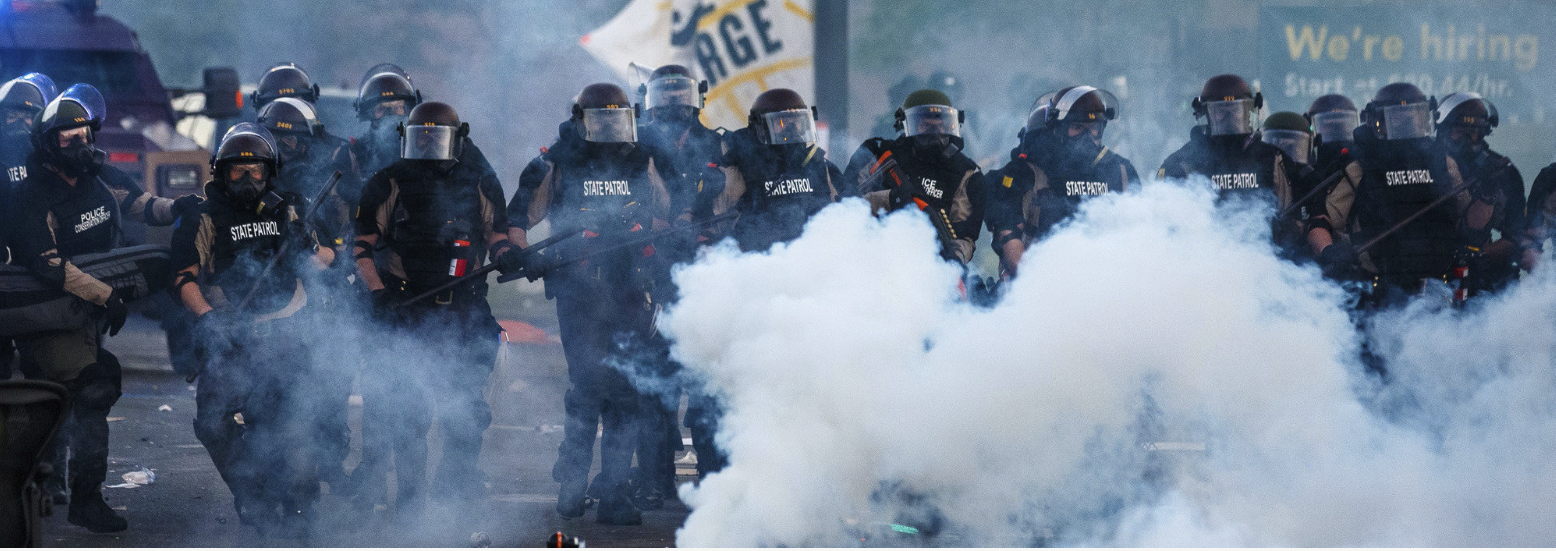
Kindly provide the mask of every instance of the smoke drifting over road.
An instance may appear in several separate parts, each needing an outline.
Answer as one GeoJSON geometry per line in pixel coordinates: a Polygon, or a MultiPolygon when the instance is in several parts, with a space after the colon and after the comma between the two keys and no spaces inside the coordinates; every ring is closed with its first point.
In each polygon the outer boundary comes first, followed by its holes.
{"type": "Polygon", "coordinates": [[[1546,496],[1556,487],[1547,457],[1556,452],[1551,319],[1556,310],[1556,281],[1544,270],[1509,293],[1463,312],[1436,307],[1431,297],[1377,319],[1373,348],[1395,369],[1393,383],[1379,387],[1356,360],[1362,338],[1347,314],[1347,294],[1311,269],[1282,261],[1270,250],[1266,206],[1218,205],[1202,181],[1094,199],[1074,222],[1028,251],[1020,277],[994,309],[978,310],[956,301],[956,269],[937,260],[933,230],[911,213],[874,220],[859,202],[833,206],[814,219],[801,239],[767,254],[742,254],[725,245],[678,274],[684,298],[661,320],[679,359],[727,399],[722,438],[732,466],[681,492],[693,511],[678,537],[682,546],[842,545],[879,532],[879,523],[944,517],[943,545],[1542,545],[1556,540],[1546,496]]]}

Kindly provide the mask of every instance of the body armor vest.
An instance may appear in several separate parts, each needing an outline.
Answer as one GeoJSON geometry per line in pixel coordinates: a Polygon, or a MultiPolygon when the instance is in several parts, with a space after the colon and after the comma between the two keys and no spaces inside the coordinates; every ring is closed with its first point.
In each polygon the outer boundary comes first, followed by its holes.
{"type": "Polygon", "coordinates": [[[734,206],[741,214],[730,232],[745,250],[765,250],[775,243],[790,240],[799,236],[808,217],[831,201],[828,170],[824,152],[817,146],[770,146],[757,143],[751,137],[736,135],[731,143],[726,162],[741,174],[746,190],[734,206]]]}
{"type": "MultiPolygon", "coordinates": [[[[1452,184],[1442,178],[1442,161],[1431,154],[1426,142],[1395,144],[1381,142],[1368,148],[1360,160],[1364,175],[1356,190],[1354,222],[1356,230],[1353,242],[1365,242],[1415,213],[1450,190],[1452,184]]],[[[1381,242],[1369,252],[1381,275],[1409,278],[1444,277],[1451,269],[1458,240],[1454,201],[1448,201],[1428,212],[1381,242]]]]}
{"type": "MultiPolygon", "coordinates": [[[[480,260],[486,251],[488,232],[483,219],[479,177],[468,172],[464,163],[458,163],[449,171],[436,170],[429,167],[410,166],[408,161],[388,167],[398,192],[386,234],[388,248],[398,256],[410,290],[419,292],[448,282],[479,266],[480,260]]],[[[477,287],[484,288],[483,282],[472,283],[477,287]]]]}
{"type": "MultiPolygon", "coordinates": [[[[959,152],[950,156],[935,154],[927,158],[916,153],[907,137],[882,143],[890,152],[904,176],[910,180],[901,184],[912,186],[921,192],[918,197],[934,209],[949,211],[955,196],[967,172],[976,168],[976,164],[959,152]]],[[[897,185],[894,181],[885,185],[897,185]]]]}
{"type": "MultiPolygon", "coordinates": [[[[212,238],[208,271],[203,266],[200,276],[202,288],[218,288],[227,302],[235,306],[254,284],[265,268],[279,252],[292,229],[289,223],[292,218],[291,208],[268,216],[233,201],[213,185],[206,188],[209,197],[204,210],[212,225],[212,238]]],[[[285,306],[292,297],[297,284],[296,268],[287,262],[280,262],[266,277],[249,308],[254,312],[272,312],[285,306]]],[[[294,195],[288,194],[287,201],[295,206],[301,201],[294,195]]]]}
{"type": "Polygon", "coordinates": [[[60,256],[66,258],[81,254],[105,252],[118,246],[122,236],[120,203],[97,174],[84,175],[78,179],[76,186],[70,186],[53,173],[34,162],[28,162],[29,185],[41,187],[37,191],[50,200],[49,210],[54,216],[56,222],[55,233],[56,247],[60,256]]]}

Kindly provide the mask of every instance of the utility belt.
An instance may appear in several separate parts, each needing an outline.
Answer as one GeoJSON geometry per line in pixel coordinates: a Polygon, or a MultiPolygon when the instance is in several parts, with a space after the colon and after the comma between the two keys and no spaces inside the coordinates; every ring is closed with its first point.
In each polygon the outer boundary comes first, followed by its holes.
{"type": "MultiPolygon", "coordinates": [[[[422,301],[423,304],[431,304],[440,306],[453,305],[464,305],[477,303],[486,299],[487,289],[485,283],[470,283],[453,287],[422,301]]],[[[434,285],[417,285],[388,273],[380,272],[380,277],[386,288],[399,302],[419,295],[438,286],[434,285]]]]}

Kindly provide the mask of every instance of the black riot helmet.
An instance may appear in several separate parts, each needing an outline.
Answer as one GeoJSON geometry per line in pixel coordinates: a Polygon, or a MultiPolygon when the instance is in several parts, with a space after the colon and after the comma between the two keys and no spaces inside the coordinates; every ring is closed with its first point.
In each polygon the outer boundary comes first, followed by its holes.
{"type": "Polygon", "coordinates": [[[1263,105],[1262,94],[1254,92],[1248,82],[1240,76],[1232,74],[1223,74],[1211,78],[1205,83],[1199,96],[1193,99],[1192,106],[1196,118],[1205,117],[1208,130],[1210,136],[1228,135],[1244,135],[1252,133],[1258,120],[1259,112],[1263,105]]]}
{"type": "MultiPolygon", "coordinates": [[[[421,95],[403,71],[386,70],[366,77],[359,88],[358,98],[354,104],[358,112],[359,119],[370,121],[375,119],[374,110],[381,103],[392,101],[404,101],[406,110],[412,109],[421,102],[421,95]]],[[[394,70],[399,68],[390,65],[394,70]]]]}
{"type": "Polygon", "coordinates": [[[15,78],[0,85],[0,108],[11,108],[25,110],[35,114],[43,109],[58,93],[54,83],[49,77],[43,74],[34,72],[15,78]]]}
{"type": "Polygon", "coordinates": [[[311,103],[318,102],[319,88],[301,68],[291,63],[281,63],[270,68],[260,77],[256,90],[252,95],[252,102],[257,110],[280,98],[298,98],[311,103]]]}
{"type": "Polygon", "coordinates": [[[1437,108],[1434,122],[1439,135],[1444,134],[1451,127],[1473,127],[1481,130],[1481,136],[1487,136],[1499,123],[1499,115],[1494,105],[1477,93],[1471,92],[1458,92],[1445,97],[1437,108]]]}
{"type": "Polygon", "coordinates": [[[1436,98],[1429,98],[1415,85],[1404,82],[1397,82],[1381,87],[1372,101],[1368,103],[1361,115],[1362,120],[1378,138],[1389,140],[1399,140],[1431,137],[1433,126],[1432,112],[1436,109],[1436,98]]]}
{"type": "Polygon", "coordinates": [[[96,135],[106,114],[106,108],[102,96],[90,85],[76,84],[52,100],[40,111],[31,131],[32,146],[58,168],[74,176],[78,176],[101,165],[106,155],[94,147],[96,135]],[[60,145],[61,140],[68,141],[65,145],[60,145]]]}
{"type": "Polygon", "coordinates": [[[462,150],[462,144],[469,131],[469,125],[460,121],[457,112],[447,104],[439,102],[427,102],[418,105],[411,111],[405,124],[400,127],[401,143],[401,155],[402,159],[446,161],[457,160],[462,150]]]}
{"type": "Polygon", "coordinates": [[[54,84],[50,78],[40,73],[30,73],[0,84],[0,131],[8,138],[27,140],[38,115],[57,94],[54,84]]]}
{"type": "Polygon", "coordinates": [[[257,121],[274,135],[301,135],[317,137],[323,135],[323,128],[313,104],[302,99],[288,97],[275,100],[260,109],[257,121]]]}
{"type": "Polygon", "coordinates": [[[680,65],[666,65],[652,72],[647,83],[640,86],[640,92],[644,99],[644,107],[653,118],[661,118],[661,111],[674,110],[694,117],[704,105],[704,95],[708,89],[708,82],[696,80],[688,68],[680,65]]]}
{"type": "Polygon", "coordinates": [[[1345,96],[1337,94],[1330,94],[1316,98],[1304,115],[1321,142],[1330,144],[1353,141],[1354,131],[1360,124],[1360,114],[1353,102],[1345,96]]]}
{"type": "Polygon", "coordinates": [[[281,166],[277,145],[272,135],[263,127],[254,123],[245,122],[235,125],[226,132],[212,157],[211,166],[213,179],[228,196],[241,202],[248,203],[259,200],[272,186],[271,180],[281,166]],[[246,165],[259,164],[259,171],[246,171],[236,180],[232,179],[230,173],[234,165],[246,165]]]}
{"type": "Polygon", "coordinates": [[[748,119],[749,124],[760,142],[769,145],[810,144],[816,142],[815,122],[816,114],[815,107],[807,105],[802,97],[795,91],[785,88],[776,88],[762,93],[753,102],[748,119]]]}
{"type": "Polygon", "coordinates": [[[905,98],[902,107],[895,112],[895,128],[908,137],[923,135],[943,135],[960,137],[961,133],[961,125],[965,120],[965,114],[953,106],[951,98],[939,90],[923,89],[911,93],[905,98]]]}
{"type": "Polygon", "coordinates": [[[596,83],[587,86],[580,92],[572,108],[572,120],[579,124],[584,141],[598,143],[628,143],[637,141],[636,117],[638,108],[632,104],[624,90],[614,84],[604,83],[596,83]]]}

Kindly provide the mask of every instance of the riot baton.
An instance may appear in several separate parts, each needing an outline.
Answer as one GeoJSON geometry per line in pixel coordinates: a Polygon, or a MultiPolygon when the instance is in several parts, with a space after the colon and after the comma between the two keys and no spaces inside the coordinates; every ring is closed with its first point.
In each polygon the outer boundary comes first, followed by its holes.
{"type": "Polygon", "coordinates": [[[1507,171],[1511,165],[1509,164],[1487,175],[1483,178],[1477,177],[1462,183],[1413,214],[1382,232],[1354,250],[1354,254],[1358,255],[1372,248],[1386,238],[1396,233],[1415,220],[1441,205],[1458,194],[1478,184],[1482,181],[1499,175],[1507,171]]]}
{"type": "Polygon", "coordinates": [[[1342,167],[1333,173],[1301,198],[1277,213],[1275,217],[1278,220],[1287,216],[1298,209],[1304,204],[1322,192],[1332,187],[1345,173],[1344,167],[1342,167]]]}
{"type": "MultiPolygon", "coordinates": [[[[257,277],[242,300],[237,306],[236,311],[243,312],[252,300],[263,283],[280,261],[291,253],[291,245],[294,240],[288,239],[266,265],[257,277]]],[[[301,221],[306,225],[318,211],[325,197],[332,192],[343,175],[341,171],[336,171],[313,199],[301,221]]]]}
{"type": "MultiPolygon", "coordinates": [[[[449,289],[473,280],[484,279],[485,276],[498,268],[498,264],[494,258],[491,262],[465,275],[445,283],[439,286],[415,296],[396,305],[396,309],[408,306],[449,289]]],[[[521,258],[532,255],[545,248],[583,233],[583,228],[575,226],[557,232],[545,239],[520,250],[509,254],[520,254],[521,258]]]]}
{"type": "MultiPolygon", "coordinates": [[[[723,214],[711,217],[707,219],[677,226],[655,232],[651,232],[646,236],[612,245],[599,249],[588,251],[557,261],[546,266],[544,270],[550,270],[588,259],[598,255],[619,250],[648,244],[664,236],[684,231],[693,228],[701,228],[735,218],[740,214],[733,210],[723,214]]],[[[498,283],[504,283],[526,276],[522,273],[513,273],[498,277],[498,283]]]]}

